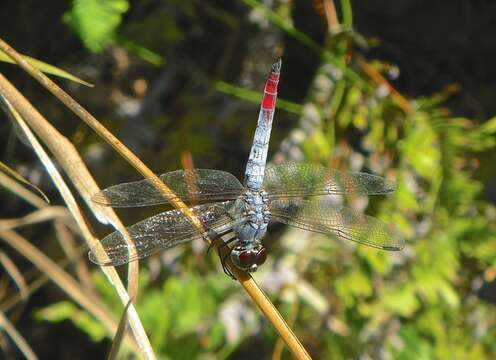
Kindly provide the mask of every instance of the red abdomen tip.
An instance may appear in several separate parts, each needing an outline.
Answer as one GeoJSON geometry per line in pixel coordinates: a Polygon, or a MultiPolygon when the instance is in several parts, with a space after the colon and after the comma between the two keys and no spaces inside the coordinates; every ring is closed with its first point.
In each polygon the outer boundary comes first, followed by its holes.
{"type": "Polygon", "coordinates": [[[277,96],[277,92],[278,84],[282,62],[280,58],[272,65],[272,68],[264,88],[264,93],[262,101],[262,108],[266,110],[274,110],[277,96]]]}

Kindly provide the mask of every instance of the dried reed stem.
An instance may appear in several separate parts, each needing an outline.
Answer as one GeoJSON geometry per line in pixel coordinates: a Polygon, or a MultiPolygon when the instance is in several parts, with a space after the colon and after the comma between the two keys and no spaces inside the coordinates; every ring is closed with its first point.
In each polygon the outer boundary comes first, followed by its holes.
{"type": "MultiPolygon", "coordinates": [[[[56,130],[22,95],[4,76],[0,73],[0,93],[28,124],[44,142],[54,155],[62,167],[71,178],[84,198],[88,189],[99,189],[71,143],[56,130]]],[[[156,359],[154,353],[134,306],[129,307],[129,321],[140,350],[143,356],[148,359],[156,359]]],[[[90,246],[96,246],[100,244],[94,237],[86,222],[84,217],[70,191],[59,188],[63,192],[66,203],[78,225],[81,233],[90,246]]],[[[114,267],[107,267],[103,271],[116,290],[123,304],[127,304],[131,295],[128,295],[114,267]]],[[[110,326],[110,322],[106,322],[107,328],[115,330],[118,326],[110,326]]],[[[138,286],[136,285],[131,288],[130,294],[138,286]]],[[[54,282],[60,286],[65,284],[54,282]]],[[[137,275],[134,281],[137,285],[137,275]]],[[[134,350],[139,349],[135,345],[134,350]]],[[[93,302],[86,302],[87,305],[93,302]]]]}
{"type": "Polygon", "coordinates": [[[339,30],[340,26],[337,16],[333,0],[323,0],[323,4],[326,17],[328,24],[328,29],[331,33],[339,30]]]}
{"type": "Polygon", "coordinates": [[[4,314],[4,313],[0,311],[0,327],[9,335],[23,355],[25,356],[27,360],[34,360],[38,359],[34,352],[26,341],[18,332],[15,327],[4,314]]]}

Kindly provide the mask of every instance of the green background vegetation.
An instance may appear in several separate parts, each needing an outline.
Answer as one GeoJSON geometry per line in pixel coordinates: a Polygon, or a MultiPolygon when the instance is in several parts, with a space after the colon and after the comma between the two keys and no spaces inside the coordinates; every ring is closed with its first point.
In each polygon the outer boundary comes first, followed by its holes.
{"type": "MultiPolygon", "coordinates": [[[[411,2],[389,6],[379,1],[363,2],[335,1],[339,24],[331,22],[321,1],[284,1],[262,2],[250,0],[228,2],[184,0],[179,1],[74,0],[70,2],[9,2],[0,5],[3,37],[20,51],[66,70],[96,85],[91,89],[61,80],[68,91],[158,173],[185,167],[184,157],[191,156],[196,167],[223,169],[241,178],[255,128],[262,85],[273,58],[282,55],[284,60],[269,159],[313,162],[350,171],[369,171],[396,181],[398,190],[392,196],[348,199],[348,204],[395,225],[408,244],[402,252],[389,253],[279,226],[272,227],[266,239],[269,255],[268,263],[254,276],[286,318],[308,351],[317,359],[365,358],[424,359],[493,359],[496,353],[494,302],[496,298],[496,238],[493,158],[496,141],[493,62],[483,56],[495,49],[487,19],[496,9],[487,2],[456,4],[446,1],[420,9],[411,2]]],[[[234,281],[223,275],[216,257],[199,244],[192,244],[160,254],[142,265],[138,311],[158,357],[175,359],[270,358],[278,340],[275,332],[234,281]]],[[[49,284],[31,295],[16,325],[41,358],[75,358],[103,357],[111,337],[102,325],[53,287],[49,284]]],[[[138,178],[137,174],[105,144],[15,67],[1,63],[0,69],[77,147],[102,186],[138,178]]],[[[2,159],[39,186],[56,204],[60,199],[31,151],[15,138],[15,133],[5,118],[1,125],[2,159]]],[[[39,224],[22,232],[53,259],[61,258],[52,230],[39,224]]],[[[119,316],[123,309],[113,290],[96,267],[91,266],[92,280],[103,301],[119,316]]],[[[10,194],[3,191],[0,206],[4,218],[22,217],[31,209],[10,194]]],[[[2,247],[32,280],[40,275],[3,243],[2,247]]],[[[157,212],[157,208],[122,212],[128,224],[157,212]]],[[[4,274],[5,300],[17,290],[4,274]]],[[[6,354],[18,354],[12,346],[5,347],[6,354]]],[[[101,236],[110,230],[98,227],[101,236]]]]}

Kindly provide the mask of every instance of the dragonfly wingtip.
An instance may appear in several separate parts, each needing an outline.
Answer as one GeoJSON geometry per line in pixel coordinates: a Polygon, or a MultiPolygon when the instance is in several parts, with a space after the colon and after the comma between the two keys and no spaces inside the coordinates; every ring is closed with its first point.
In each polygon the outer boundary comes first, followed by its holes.
{"type": "Polygon", "coordinates": [[[399,251],[403,250],[404,246],[404,244],[396,244],[394,245],[387,245],[383,246],[383,249],[389,251],[399,251]]]}

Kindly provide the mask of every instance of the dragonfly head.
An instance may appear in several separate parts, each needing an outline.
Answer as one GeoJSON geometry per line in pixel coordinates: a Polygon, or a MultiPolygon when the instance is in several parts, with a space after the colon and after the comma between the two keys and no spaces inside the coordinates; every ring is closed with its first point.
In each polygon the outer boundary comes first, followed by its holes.
{"type": "Polygon", "coordinates": [[[262,245],[258,244],[252,247],[249,247],[241,245],[234,247],[231,253],[231,259],[235,265],[240,269],[250,273],[256,271],[259,265],[262,265],[265,261],[267,256],[265,248],[262,245]]]}

